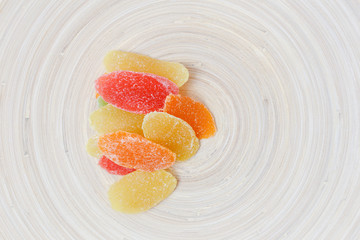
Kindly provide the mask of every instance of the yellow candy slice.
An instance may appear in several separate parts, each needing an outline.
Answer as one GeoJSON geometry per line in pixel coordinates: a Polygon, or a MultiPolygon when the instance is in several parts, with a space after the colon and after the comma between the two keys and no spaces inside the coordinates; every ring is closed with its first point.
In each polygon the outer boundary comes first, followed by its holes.
{"type": "Polygon", "coordinates": [[[88,139],[88,141],[86,145],[86,150],[89,155],[96,158],[100,158],[102,155],[102,153],[98,146],[98,136],[95,135],[88,139]]]}
{"type": "Polygon", "coordinates": [[[187,82],[189,77],[189,73],[187,69],[182,64],[174,62],[168,62],[155,59],[148,56],[143,55],[134,53],[119,51],[111,51],[107,53],[104,59],[104,64],[107,71],[110,72],[122,70],[134,71],[135,72],[143,72],[150,73],[165,77],[175,83],[178,87],[182,86],[186,82],[187,82]]]}
{"type": "Polygon", "coordinates": [[[143,121],[142,127],[145,137],[150,140],[163,146],[168,148],[176,154],[176,159],[182,161],[186,160],[193,156],[197,151],[199,147],[199,141],[194,131],[190,125],[182,119],[178,118],[166,113],[162,112],[153,112],[146,115],[143,121]]]}
{"type": "Polygon", "coordinates": [[[105,106],[98,109],[91,114],[89,119],[91,127],[101,135],[118,131],[120,130],[132,133],[136,133],[142,135],[144,134],[141,127],[144,116],[143,114],[138,114],[125,111],[117,108],[109,104],[105,106]]]}
{"type": "Polygon", "coordinates": [[[143,172],[138,170],[123,177],[122,179],[111,186],[108,192],[108,196],[113,209],[125,213],[137,213],[145,211],[153,207],[166,198],[173,192],[177,184],[176,178],[170,173],[164,170],[160,170],[153,172],[143,172]]]}

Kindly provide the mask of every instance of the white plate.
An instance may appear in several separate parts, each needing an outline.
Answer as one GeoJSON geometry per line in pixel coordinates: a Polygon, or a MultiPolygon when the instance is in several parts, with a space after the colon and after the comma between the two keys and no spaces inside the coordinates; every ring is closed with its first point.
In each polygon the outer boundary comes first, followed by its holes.
{"type": "Polygon", "coordinates": [[[0,199],[0,239],[7,239],[202,239],[360,239],[360,68],[360,8],[358,0],[318,1],[251,1],[247,0],[229,1],[102,1],[5,1],[0,3],[0,95],[1,112],[0,199]],[[94,95],[94,80],[105,71],[101,63],[106,52],[115,49],[137,52],[165,60],[182,62],[190,69],[190,81],[182,89],[182,93],[193,97],[205,103],[215,116],[218,131],[215,137],[201,141],[201,147],[195,158],[172,167],[180,184],[171,196],[152,210],[139,215],[125,215],[111,210],[106,194],[109,186],[119,178],[108,174],[97,165],[97,160],[87,156],[83,145],[93,133],[86,119],[96,107],[94,95]]]}

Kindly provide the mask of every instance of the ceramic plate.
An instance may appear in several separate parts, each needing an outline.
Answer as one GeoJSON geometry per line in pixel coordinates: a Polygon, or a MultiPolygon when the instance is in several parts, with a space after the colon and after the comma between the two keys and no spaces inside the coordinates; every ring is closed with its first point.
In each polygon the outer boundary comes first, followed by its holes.
{"type": "Polygon", "coordinates": [[[0,239],[122,239],[126,240],[221,239],[360,239],[360,4],[358,0],[317,1],[312,0],[296,1],[233,0],[177,1],[96,0],[92,1],[4,0],[0,2],[0,122],[1,126],[0,185],[0,239]],[[121,177],[110,175],[97,165],[97,160],[88,156],[85,150],[85,143],[94,133],[88,126],[88,116],[96,107],[94,80],[106,71],[101,61],[107,52],[114,49],[140,53],[164,60],[182,62],[190,71],[190,80],[181,89],[181,93],[203,102],[214,115],[218,130],[215,137],[201,141],[200,151],[191,160],[174,165],[172,170],[179,181],[177,188],[171,196],[150,211],[135,215],[124,215],[111,209],[107,196],[108,187],[121,177]]]}

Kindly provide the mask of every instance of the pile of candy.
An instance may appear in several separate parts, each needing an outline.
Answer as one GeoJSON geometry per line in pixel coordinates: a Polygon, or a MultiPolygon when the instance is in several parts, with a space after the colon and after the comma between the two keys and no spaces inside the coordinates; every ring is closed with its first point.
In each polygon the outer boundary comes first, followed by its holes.
{"type": "Polygon", "coordinates": [[[98,134],[89,139],[86,147],[88,154],[99,159],[99,165],[111,174],[126,175],[110,187],[108,195],[112,208],[125,213],[138,213],[152,208],[171,194],[177,185],[177,180],[170,172],[163,170],[171,167],[176,161],[184,161],[195,155],[199,147],[199,139],[208,138],[214,135],[216,131],[214,119],[208,109],[202,104],[189,97],[179,95],[179,88],[188,80],[189,74],[187,69],[180,63],[162,61],[138,54],[119,51],[111,51],[105,56],[104,64],[108,72],[96,80],[97,99],[99,108],[90,115],[90,125],[98,134]]]}

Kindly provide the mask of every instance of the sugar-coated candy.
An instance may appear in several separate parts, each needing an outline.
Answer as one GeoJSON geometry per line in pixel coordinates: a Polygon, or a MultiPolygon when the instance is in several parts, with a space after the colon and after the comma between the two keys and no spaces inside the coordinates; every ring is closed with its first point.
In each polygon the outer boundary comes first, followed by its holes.
{"type": "Polygon", "coordinates": [[[174,190],[176,188],[177,182],[176,178],[170,173],[164,170],[157,170],[159,171],[151,172],[135,171],[125,176],[120,180],[112,185],[109,190],[108,193],[109,200],[113,209],[125,213],[137,213],[145,211],[155,206],[169,196],[174,190]]]}
{"type": "Polygon", "coordinates": [[[99,158],[102,154],[102,153],[98,146],[98,135],[97,137],[96,135],[89,138],[87,143],[86,146],[86,150],[89,155],[93,157],[99,158]]]}
{"type": "Polygon", "coordinates": [[[176,159],[180,161],[186,160],[193,156],[197,151],[199,147],[199,141],[194,131],[190,125],[183,120],[167,113],[161,112],[153,112],[146,115],[143,121],[143,125],[142,126],[145,137],[150,140],[163,146],[168,148],[176,154],[176,159]]]}
{"type": "Polygon", "coordinates": [[[94,130],[98,132],[99,135],[115,132],[120,130],[138,134],[143,135],[142,128],[142,123],[144,116],[143,114],[138,114],[125,111],[117,108],[109,104],[105,106],[98,109],[91,114],[89,119],[90,125],[94,130]]]}
{"type": "Polygon", "coordinates": [[[174,62],[168,62],[155,59],[148,56],[128,52],[118,51],[111,51],[107,53],[104,59],[104,64],[108,72],[123,70],[127,70],[137,72],[143,72],[150,73],[165,77],[175,83],[178,87],[182,86],[186,82],[187,82],[189,77],[189,73],[187,69],[182,64],[174,62]]]}
{"type": "Polygon", "coordinates": [[[100,95],[97,99],[98,102],[98,106],[101,107],[106,106],[108,103],[104,101],[102,97],[100,95]]]}
{"type": "Polygon", "coordinates": [[[137,113],[148,113],[163,108],[166,97],[172,93],[177,94],[179,90],[175,84],[166,78],[152,74],[127,71],[118,71],[105,74],[96,80],[96,84],[95,86],[97,91],[106,102],[126,111],[137,113]]]}
{"type": "Polygon", "coordinates": [[[150,172],[161,169],[167,168],[174,164],[176,158],[176,154],[169,150],[169,149],[150,141],[143,137],[137,134],[121,131],[108,134],[99,137],[98,145],[103,154],[116,164],[129,168],[150,172]]]}
{"type": "Polygon", "coordinates": [[[99,166],[106,170],[108,173],[116,175],[126,175],[137,170],[134,169],[126,168],[117,164],[116,164],[109,159],[105,156],[102,156],[99,161],[99,166]]]}
{"type": "Polygon", "coordinates": [[[170,94],[165,101],[165,106],[163,111],[182,119],[188,123],[195,131],[196,135],[199,139],[205,138],[209,138],[215,134],[216,130],[215,122],[210,112],[205,105],[201,103],[196,101],[190,97],[170,94]]]}

